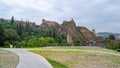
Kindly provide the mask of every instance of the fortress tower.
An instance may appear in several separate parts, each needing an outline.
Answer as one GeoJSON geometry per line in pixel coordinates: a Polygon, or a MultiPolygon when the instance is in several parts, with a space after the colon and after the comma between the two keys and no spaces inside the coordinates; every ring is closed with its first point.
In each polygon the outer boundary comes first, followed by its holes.
{"type": "Polygon", "coordinates": [[[95,29],[92,30],[92,31],[97,38],[98,36],[95,29]]]}

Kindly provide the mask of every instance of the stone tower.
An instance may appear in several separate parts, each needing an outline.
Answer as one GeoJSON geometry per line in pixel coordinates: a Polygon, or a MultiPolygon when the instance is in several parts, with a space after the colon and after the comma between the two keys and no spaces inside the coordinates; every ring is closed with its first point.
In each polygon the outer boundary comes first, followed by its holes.
{"type": "Polygon", "coordinates": [[[98,36],[95,29],[92,30],[92,31],[96,37],[98,36]]]}
{"type": "Polygon", "coordinates": [[[45,19],[42,19],[42,23],[45,23],[45,19]]]}
{"type": "Polygon", "coordinates": [[[67,35],[67,43],[72,44],[73,42],[72,38],[68,33],[67,35]]]}

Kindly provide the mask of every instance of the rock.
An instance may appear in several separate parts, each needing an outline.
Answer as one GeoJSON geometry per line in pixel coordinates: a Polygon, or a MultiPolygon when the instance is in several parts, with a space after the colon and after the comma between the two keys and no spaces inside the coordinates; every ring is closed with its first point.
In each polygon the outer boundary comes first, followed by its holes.
{"type": "Polygon", "coordinates": [[[83,36],[82,35],[80,31],[79,33],[79,30],[77,28],[75,23],[73,19],[70,20],[72,21],[63,21],[63,24],[61,24],[61,32],[59,33],[66,35],[67,37],[67,42],[70,43],[73,41],[75,39],[83,40],[83,36]],[[69,41],[68,42],[68,40],[69,40],[69,41]],[[70,42],[70,41],[71,41],[71,42],[70,42]]]}
{"type": "Polygon", "coordinates": [[[87,40],[90,41],[91,40],[95,40],[96,39],[96,35],[91,31],[89,30],[85,27],[77,27],[78,29],[84,37],[86,41],[87,40]]]}
{"type": "Polygon", "coordinates": [[[53,21],[47,21],[44,19],[42,19],[42,23],[40,27],[40,28],[44,30],[57,29],[58,30],[60,26],[57,22],[53,21]]]}

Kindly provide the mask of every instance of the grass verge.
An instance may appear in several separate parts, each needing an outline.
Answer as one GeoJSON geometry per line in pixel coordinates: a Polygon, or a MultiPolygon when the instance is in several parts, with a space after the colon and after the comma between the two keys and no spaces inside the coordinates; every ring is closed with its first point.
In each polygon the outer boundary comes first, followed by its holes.
{"type": "Polygon", "coordinates": [[[45,58],[47,59],[50,64],[51,62],[51,65],[55,68],[68,68],[68,67],[56,61],[49,58],[45,58]]]}
{"type": "Polygon", "coordinates": [[[0,49],[0,68],[16,68],[17,65],[19,60],[18,56],[16,54],[9,51],[0,49]]]}

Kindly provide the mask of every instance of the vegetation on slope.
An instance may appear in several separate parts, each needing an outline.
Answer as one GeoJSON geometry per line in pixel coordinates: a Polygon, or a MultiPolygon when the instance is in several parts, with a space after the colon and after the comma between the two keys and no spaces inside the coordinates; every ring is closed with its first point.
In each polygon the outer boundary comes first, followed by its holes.
{"type": "Polygon", "coordinates": [[[46,31],[42,29],[36,29],[32,27],[34,26],[31,26],[31,22],[27,21],[26,22],[22,21],[17,22],[17,21],[14,20],[14,16],[13,18],[12,16],[11,21],[4,21],[2,22],[1,20],[0,25],[0,39],[1,37],[0,42],[0,46],[7,47],[11,47],[8,45],[13,44],[15,48],[16,47],[36,47],[45,46],[49,44],[54,43],[51,45],[56,45],[60,43],[66,43],[66,38],[62,35],[59,34],[57,30],[53,29],[46,31]],[[38,44],[36,46],[32,45],[34,44],[38,44]],[[42,44],[41,42],[42,40],[42,44]]]}

